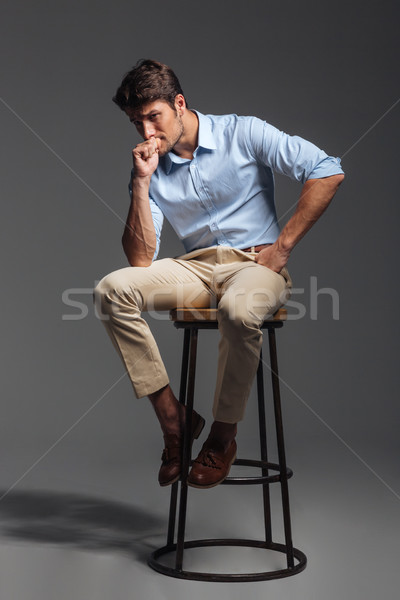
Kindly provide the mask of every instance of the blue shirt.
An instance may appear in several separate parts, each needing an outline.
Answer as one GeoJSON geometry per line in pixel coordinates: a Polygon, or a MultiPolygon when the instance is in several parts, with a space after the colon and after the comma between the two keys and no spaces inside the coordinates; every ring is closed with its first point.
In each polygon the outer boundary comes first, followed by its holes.
{"type": "Polygon", "coordinates": [[[160,158],[159,164],[151,179],[149,193],[150,203],[157,239],[157,247],[154,258],[158,255],[163,220],[165,216],[183,243],[186,252],[201,248],[219,245],[241,248],[275,242],[280,232],[275,209],[274,190],[274,172],[283,174],[303,183],[307,180],[343,173],[339,158],[330,157],[313,144],[299,137],[286,134],[258,118],[229,115],[220,116],[204,115],[196,111],[199,121],[198,146],[191,159],[182,158],[171,152],[160,158]]]}

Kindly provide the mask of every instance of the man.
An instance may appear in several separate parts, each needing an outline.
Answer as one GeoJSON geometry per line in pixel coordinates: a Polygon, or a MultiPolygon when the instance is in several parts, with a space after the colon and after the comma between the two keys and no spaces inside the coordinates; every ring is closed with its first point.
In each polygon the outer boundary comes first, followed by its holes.
{"type": "MultiPolygon", "coordinates": [[[[255,117],[213,116],[190,110],[178,80],[170,67],[151,60],[139,62],[124,78],[113,100],[126,114],[144,140],[133,149],[133,167],[130,185],[131,203],[122,242],[130,266],[110,274],[98,284],[95,295],[100,311],[108,317],[103,322],[128,371],[137,397],[149,396],[163,431],[165,444],[159,476],[159,485],[169,485],[179,479],[185,410],[171,390],[167,374],[154,339],[140,312],[144,310],[167,310],[180,306],[206,307],[217,304],[220,338],[218,368],[213,410],[214,421],[207,439],[189,474],[188,483],[194,487],[207,488],[219,484],[225,479],[236,456],[237,423],[241,420],[257,367],[262,340],[260,324],[288,299],[291,283],[286,265],[293,248],[327,208],[344,176],[338,159],[333,158],[302,138],[289,136],[255,117]],[[304,183],[296,209],[283,231],[279,230],[275,209],[273,170],[304,183]],[[156,260],[164,215],[168,219],[185,246],[186,254],[179,257],[156,260]]],[[[200,435],[205,420],[194,411],[192,426],[192,441],[200,435]]]]}

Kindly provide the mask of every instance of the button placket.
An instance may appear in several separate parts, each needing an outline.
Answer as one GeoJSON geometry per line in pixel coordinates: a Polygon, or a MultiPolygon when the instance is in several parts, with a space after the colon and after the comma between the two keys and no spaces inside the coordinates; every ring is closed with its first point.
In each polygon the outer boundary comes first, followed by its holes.
{"type": "Polygon", "coordinates": [[[196,164],[193,159],[189,169],[193,185],[195,189],[199,199],[206,210],[208,214],[211,221],[210,225],[210,229],[214,232],[218,232],[217,218],[218,214],[215,206],[210,198],[207,193],[200,175],[199,170],[196,164]]]}

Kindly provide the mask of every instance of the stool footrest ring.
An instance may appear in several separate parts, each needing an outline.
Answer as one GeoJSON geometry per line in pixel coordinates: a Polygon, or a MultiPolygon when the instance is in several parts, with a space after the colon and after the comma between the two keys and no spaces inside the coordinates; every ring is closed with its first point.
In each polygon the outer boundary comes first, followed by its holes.
{"type": "MultiPolygon", "coordinates": [[[[296,548],[293,549],[293,554],[297,562],[294,567],[262,572],[244,573],[212,573],[181,570],[161,564],[158,559],[162,556],[176,551],[176,544],[162,547],[152,553],[148,561],[149,566],[162,574],[182,579],[213,582],[238,582],[261,581],[271,579],[284,578],[297,574],[305,569],[307,561],[305,554],[296,548]]],[[[183,544],[185,549],[220,546],[241,547],[249,547],[258,548],[280,552],[286,554],[287,550],[286,545],[278,543],[244,539],[231,539],[208,539],[187,541],[183,544]]]]}
{"type": "MultiPolygon", "coordinates": [[[[276,471],[278,471],[278,474],[272,475],[263,475],[251,477],[247,476],[229,476],[223,481],[221,485],[238,485],[261,484],[280,482],[281,480],[280,468],[278,464],[259,460],[249,459],[236,459],[233,465],[242,466],[247,466],[276,471]]],[[[293,477],[293,472],[290,468],[286,468],[286,479],[293,477]]]]}

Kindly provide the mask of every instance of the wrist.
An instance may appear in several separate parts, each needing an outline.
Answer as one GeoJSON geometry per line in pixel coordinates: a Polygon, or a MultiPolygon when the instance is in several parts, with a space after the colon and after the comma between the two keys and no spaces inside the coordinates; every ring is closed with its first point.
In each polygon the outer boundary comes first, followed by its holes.
{"type": "Polygon", "coordinates": [[[134,187],[137,189],[148,189],[150,185],[151,177],[150,175],[140,175],[133,173],[131,178],[132,188],[134,187]]]}
{"type": "Polygon", "coordinates": [[[279,251],[279,253],[287,257],[288,258],[294,246],[286,236],[279,236],[275,243],[278,251],[279,251]]]}

